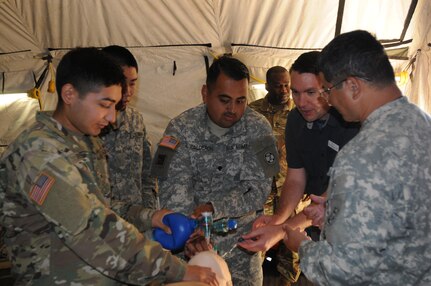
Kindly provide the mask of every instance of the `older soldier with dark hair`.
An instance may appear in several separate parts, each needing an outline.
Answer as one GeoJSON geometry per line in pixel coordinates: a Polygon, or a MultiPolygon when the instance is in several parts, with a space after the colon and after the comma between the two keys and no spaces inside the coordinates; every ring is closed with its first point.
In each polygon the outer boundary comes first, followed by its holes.
{"type": "MultiPolygon", "coordinates": [[[[100,140],[97,136],[109,123],[115,122],[115,106],[121,99],[124,77],[121,68],[104,53],[94,48],[78,48],[67,53],[59,63],[56,79],[59,100],[55,112],[39,112],[34,125],[20,135],[4,153],[0,162],[0,223],[6,230],[5,240],[12,263],[12,271],[18,285],[123,285],[127,284],[144,285],[169,281],[198,280],[217,285],[215,274],[208,269],[192,266],[187,267],[185,263],[164,250],[158,243],[148,240],[132,225],[113,212],[103,195],[110,190],[105,155],[100,140]]],[[[150,225],[162,227],[163,212],[153,216],[150,225]]]]}
{"type": "Polygon", "coordinates": [[[163,207],[187,214],[199,215],[204,211],[212,212],[214,219],[232,217],[238,219],[238,231],[222,236],[213,235],[213,244],[228,263],[232,275],[233,285],[262,285],[262,261],[260,253],[249,253],[235,247],[240,235],[250,230],[257,211],[261,210],[271,188],[272,177],[278,172],[277,150],[271,128],[267,120],[260,114],[247,107],[249,75],[247,67],[237,59],[224,56],[214,61],[209,69],[206,83],[202,88],[203,104],[186,111],[170,122],[160,143],[155,158],[154,170],[159,172],[160,202],[163,207]]]}
{"type": "Polygon", "coordinates": [[[429,207],[431,203],[431,117],[405,98],[396,84],[392,67],[382,45],[368,32],[359,30],[339,35],[322,50],[320,59],[321,77],[325,87],[322,93],[347,121],[358,121],[362,123],[361,131],[340,151],[329,174],[330,180],[327,195],[325,219],[320,242],[309,241],[302,233],[285,226],[286,234],[285,243],[291,250],[299,250],[301,268],[309,279],[320,285],[431,285],[431,221],[429,207]]]}

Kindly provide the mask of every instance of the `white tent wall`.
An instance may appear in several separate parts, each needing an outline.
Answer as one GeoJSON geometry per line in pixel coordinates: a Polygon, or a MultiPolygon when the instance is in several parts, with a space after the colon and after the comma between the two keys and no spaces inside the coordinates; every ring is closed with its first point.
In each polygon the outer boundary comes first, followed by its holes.
{"type": "Polygon", "coordinates": [[[412,102],[416,103],[419,107],[431,114],[431,75],[430,71],[431,63],[431,1],[419,1],[416,11],[414,20],[413,34],[412,36],[413,40],[409,50],[409,56],[411,65],[409,70],[411,79],[408,83],[406,90],[406,93],[412,102]]]}
{"type": "MultiPolygon", "coordinates": [[[[34,79],[24,75],[35,74],[37,79],[47,64],[41,57],[51,54],[55,67],[66,51],[77,46],[85,47],[90,46],[101,47],[112,44],[128,47],[139,61],[139,89],[136,97],[131,104],[143,113],[152,143],[156,144],[169,120],[188,108],[201,102],[200,89],[205,80],[205,56],[211,64],[214,56],[229,53],[245,62],[252,73],[252,81],[257,83],[264,81],[266,69],[274,65],[289,67],[297,56],[305,51],[321,49],[338,33],[362,28],[374,33],[378,39],[398,47],[400,41],[413,39],[409,52],[410,59],[420,49],[414,65],[408,65],[408,59],[392,60],[395,70],[401,70],[408,67],[413,79],[406,88],[407,96],[425,110],[431,113],[429,68],[430,64],[430,18],[431,0],[419,0],[408,29],[404,30],[410,7],[415,0],[249,0],[64,0],[0,0],[0,67],[2,92],[17,91],[26,92],[34,83],[34,79]]],[[[32,121],[35,117],[27,115],[35,110],[12,108],[0,104],[0,119],[5,118],[0,127],[0,137],[4,146],[25,126],[25,122],[17,126],[16,117],[22,117],[32,121]]],[[[49,76],[41,88],[43,107],[47,110],[55,108],[56,95],[45,92],[49,76]]]]}
{"type": "MultiPolygon", "coordinates": [[[[169,120],[185,110],[202,102],[201,91],[202,84],[205,82],[206,70],[204,55],[208,53],[207,48],[201,47],[167,47],[163,48],[130,49],[137,59],[139,63],[139,95],[132,99],[131,105],[141,111],[148,129],[150,140],[155,143],[159,140],[169,120]]],[[[213,60],[209,57],[210,62],[213,60]]]]}

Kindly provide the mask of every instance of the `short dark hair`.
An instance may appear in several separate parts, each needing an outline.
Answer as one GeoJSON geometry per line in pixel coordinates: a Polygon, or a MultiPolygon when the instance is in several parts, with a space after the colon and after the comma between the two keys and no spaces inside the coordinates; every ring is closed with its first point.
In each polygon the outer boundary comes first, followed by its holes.
{"type": "Polygon", "coordinates": [[[115,45],[109,45],[111,46],[104,47],[102,50],[112,56],[118,63],[121,67],[127,66],[128,67],[132,67],[136,68],[137,73],[138,71],[138,65],[136,60],[132,53],[126,48],[121,46],[115,45]]]}
{"type": "Polygon", "coordinates": [[[238,81],[246,78],[249,83],[250,78],[249,71],[247,67],[239,60],[229,56],[223,56],[213,61],[212,65],[208,68],[206,83],[208,90],[214,85],[217,79],[221,72],[230,78],[238,81]]]}
{"type": "Polygon", "coordinates": [[[357,77],[367,81],[375,85],[384,85],[395,82],[394,72],[392,67],[382,45],[373,35],[366,31],[361,30],[354,31],[342,34],[336,37],[327,45],[323,48],[319,61],[319,66],[327,81],[332,83],[343,80],[349,76],[357,77]]]}
{"type": "Polygon", "coordinates": [[[271,82],[272,78],[275,75],[273,74],[278,74],[287,72],[287,69],[281,66],[274,66],[269,69],[268,70],[266,74],[266,81],[267,83],[271,82]]]}
{"type": "Polygon", "coordinates": [[[61,89],[66,84],[72,84],[78,92],[80,97],[85,97],[87,93],[100,91],[99,90],[104,87],[108,87],[114,85],[118,85],[125,86],[125,79],[121,67],[108,55],[96,48],[91,47],[87,48],[75,48],[63,56],[57,68],[56,79],[56,85],[59,101],[59,105],[62,105],[61,89]]]}
{"type": "Polygon", "coordinates": [[[290,72],[295,71],[301,74],[302,73],[311,73],[317,75],[319,74],[319,70],[318,61],[320,55],[320,51],[310,51],[312,52],[307,52],[300,55],[295,61],[292,65],[289,71],[290,72]]]}

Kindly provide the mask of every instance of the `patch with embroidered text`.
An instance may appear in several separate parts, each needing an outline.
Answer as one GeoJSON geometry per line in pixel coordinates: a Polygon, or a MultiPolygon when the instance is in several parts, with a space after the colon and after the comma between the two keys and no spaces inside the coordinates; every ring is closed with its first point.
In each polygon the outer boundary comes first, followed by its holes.
{"type": "Polygon", "coordinates": [[[169,136],[165,135],[162,139],[159,144],[159,146],[162,146],[170,149],[175,150],[178,144],[179,144],[179,140],[176,138],[172,136],[169,136]]]}
{"type": "Polygon", "coordinates": [[[55,181],[56,180],[52,177],[44,173],[41,173],[37,179],[31,190],[29,194],[30,198],[34,201],[39,205],[42,205],[44,202],[55,181]]]}

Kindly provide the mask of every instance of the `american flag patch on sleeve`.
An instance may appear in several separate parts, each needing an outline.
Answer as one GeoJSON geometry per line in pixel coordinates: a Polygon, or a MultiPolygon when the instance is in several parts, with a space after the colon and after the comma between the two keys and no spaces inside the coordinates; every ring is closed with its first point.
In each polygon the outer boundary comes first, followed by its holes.
{"type": "Polygon", "coordinates": [[[37,203],[37,204],[42,205],[46,198],[51,188],[55,181],[56,180],[52,177],[44,173],[41,173],[38,178],[35,184],[33,185],[31,190],[29,194],[30,198],[37,203]]]}
{"type": "Polygon", "coordinates": [[[164,136],[161,141],[160,140],[159,146],[161,146],[174,150],[177,146],[179,144],[179,140],[172,136],[164,136]]]}

